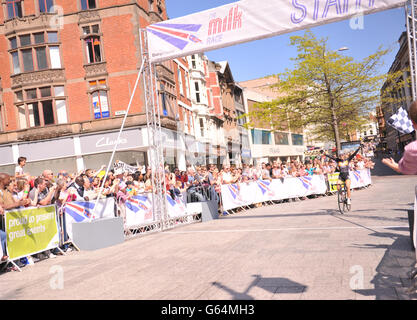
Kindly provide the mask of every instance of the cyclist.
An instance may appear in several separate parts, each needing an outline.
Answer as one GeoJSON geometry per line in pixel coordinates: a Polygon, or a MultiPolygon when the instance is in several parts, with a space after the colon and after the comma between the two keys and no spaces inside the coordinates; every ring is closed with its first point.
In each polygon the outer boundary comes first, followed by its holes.
{"type": "Polygon", "coordinates": [[[324,153],[325,156],[335,161],[337,166],[335,171],[340,173],[339,174],[337,185],[338,190],[340,189],[340,185],[343,183],[347,184],[346,185],[347,193],[347,204],[350,205],[351,203],[351,192],[350,187],[351,183],[349,175],[349,164],[350,162],[355,156],[363,146],[361,143],[358,148],[353,154],[348,157],[348,155],[339,151],[338,153],[338,157],[335,158],[331,156],[324,153]]]}

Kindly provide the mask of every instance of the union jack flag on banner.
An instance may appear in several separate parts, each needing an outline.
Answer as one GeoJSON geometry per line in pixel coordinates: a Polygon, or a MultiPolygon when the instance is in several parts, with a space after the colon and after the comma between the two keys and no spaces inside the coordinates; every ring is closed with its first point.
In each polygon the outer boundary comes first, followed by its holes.
{"type": "Polygon", "coordinates": [[[76,201],[74,202],[70,202],[66,204],[64,209],[66,214],[72,218],[75,222],[84,222],[87,220],[95,219],[95,215],[93,214],[92,214],[94,207],[94,203],[92,202],[80,202],[76,201]]]}
{"type": "Polygon", "coordinates": [[[63,211],[65,215],[65,220],[66,230],[69,237],[72,238],[72,223],[78,223],[89,222],[96,219],[114,217],[114,198],[108,198],[104,199],[100,199],[97,203],[97,207],[95,211],[95,201],[75,201],[66,203],[63,208],[63,211]]]}
{"type": "Polygon", "coordinates": [[[148,219],[152,218],[152,207],[149,203],[149,197],[145,196],[138,195],[131,198],[125,202],[125,204],[127,208],[135,213],[141,212],[145,212],[144,216],[145,220],[148,219]]]}
{"type": "Polygon", "coordinates": [[[361,182],[363,180],[359,171],[352,171],[352,173],[355,179],[359,182],[361,182]]]}
{"type": "Polygon", "coordinates": [[[141,225],[147,223],[152,222],[153,220],[152,200],[151,195],[137,195],[130,198],[125,202],[126,214],[125,226],[130,227],[141,225]]]}
{"type": "Polygon", "coordinates": [[[312,186],[312,177],[306,176],[300,176],[302,177],[298,177],[298,178],[302,183],[305,189],[309,190],[312,186]]]}
{"type": "Polygon", "coordinates": [[[174,217],[182,216],[186,214],[186,208],[181,198],[177,196],[174,201],[174,199],[171,196],[167,194],[166,197],[168,204],[168,212],[169,216],[174,217]]]}
{"type": "Polygon", "coordinates": [[[232,196],[234,200],[241,201],[242,201],[240,194],[240,191],[237,185],[235,184],[231,184],[227,186],[229,191],[232,196]]]}
{"type": "Polygon", "coordinates": [[[261,190],[263,195],[265,195],[265,193],[269,196],[274,196],[275,194],[273,190],[271,190],[270,185],[271,182],[263,180],[258,180],[256,181],[258,186],[261,190]]]}

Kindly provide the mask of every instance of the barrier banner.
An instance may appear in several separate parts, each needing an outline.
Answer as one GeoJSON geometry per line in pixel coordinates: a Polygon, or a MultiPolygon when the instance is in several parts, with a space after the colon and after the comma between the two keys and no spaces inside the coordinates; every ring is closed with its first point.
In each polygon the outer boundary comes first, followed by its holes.
{"type": "Polygon", "coordinates": [[[385,10],[405,5],[406,0],[359,0],[353,1],[325,0],[270,0],[266,1],[252,0],[242,0],[182,17],[177,18],[152,24],[146,28],[151,62],[153,63],[201,52],[204,52],[250,41],[262,39],[347,19],[358,16],[385,10]]]}
{"type": "Polygon", "coordinates": [[[75,223],[85,222],[89,222],[96,219],[111,218],[115,218],[115,202],[113,197],[109,197],[111,198],[99,199],[97,203],[97,208],[98,209],[94,210],[95,206],[95,201],[77,201],[69,202],[64,205],[63,210],[65,215],[66,227],[66,231],[70,239],[72,239],[72,224],[75,223]]]}
{"type": "Polygon", "coordinates": [[[31,208],[8,211],[5,212],[5,223],[7,238],[7,250],[9,258],[12,260],[55,248],[59,246],[59,237],[58,226],[56,216],[56,209],[55,205],[36,208],[31,208]]]}
{"type": "Polygon", "coordinates": [[[171,195],[167,194],[166,197],[166,201],[168,216],[172,218],[177,217],[183,216],[187,214],[186,205],[185,200],[184,202],[184,197],[180,197],[176,196],[174,200],[171,196],[171,195]]]}
{"type": "Polygon", "coordinates": [[[247,184],[245,183],[240,185],[234,184],[227,184],[221,185],[221,195],[222,199],[223,209],[227,211],[228,210],[246,205],[254,203],[253,194],[251,191],[252,182],[247,184]],[[248,194],[248,198],[246,196],[244,201],[241,193],[241,188],[244,189],[244,188],[248,189],[243,192],[243,194],[248,194]]]}
{"type": "Polygon", "coordinates": [[[254,192],[253,195],[255,195],[256,200],[254,201],[259,202],[263,202],[275,200],[276,196],[277,198],[276,190],[278,186],[279,182],[275,180],[270,181],[266,180],[256,180],[253,185],[257,187],[253,188],[252,186],[252,189],[254,189],[258,192],[254,192]]]}
{"type": "Polygon", "coordinates": [[[370,169],[363,169],[365,170],[360,170],[350,171],[349,176],[350,176],[351,184],[351,189],[353,189],[366,186],[371,184],[371,178],[370,169]]]}
{"type": "Polygon", "coordinates": [[[147,193],[149,194],[145,194],[134,196],[126,201],[124,205],[125,205],[126,209],[126,214],[125,227],[132,227],[145,224],[150,223],[154,221],[152,207],[152,193],[147,193]]]}
{"type": "Polygon", "coordinates": [[[332,174],[327,174],[329,185],[329,191],[332,192],[337,192],[337,185],[339,174],[340,173],[334,173],[332,174]]]}
{"type": "MultiPolygon", "coordinates": [[[[289,177],[281,179],[261,180],[238,184],[221,185],[221,193],[223,208],[225,211],[239,207],[251,205],[256,203],[294,198],[303,197],[316,194],[325,194],[327,191],[327,185],[324,175],[311,175],[313,176],[293,177],[289,177]]],[[[352,180],[352,188],[357,188],[371,184],[370,169],[351,172],[352,180]]],[[[337,181],[338,173],[330,175],[332,180],[328,180],[334,182],[337,186],[337,181]]],[[[333,184],[336,192],[337,187],[333,184]]]]}
{"type": "Polygon", "coordinates": [[[324,176],[320,175],[315,176],[297,177],[290,177],[282,179],[262,180],[253,181],[247,183],[223,185],[221,187],[221,194],[224,211],[239,207],[262,202],[280,200],[291,198],[300,197],[315,194],[325,193],[327,189],[324,176]]]}
{"type": "MultiPolygon", "coordinates": [[[[130,228],[154,222],[157,219],[153,216],[152,205],[153,207],[152,193],[147,193],[149,194],[144,194],[135,196],[125,201],[126,214],[125,227],[130,228]]],[[[173,199],[170,194],[166,194],[166,204],[168,216],[172,218],[183,216],[187,214],[185,198],[184,196],[176,197],[173,199]]]]}

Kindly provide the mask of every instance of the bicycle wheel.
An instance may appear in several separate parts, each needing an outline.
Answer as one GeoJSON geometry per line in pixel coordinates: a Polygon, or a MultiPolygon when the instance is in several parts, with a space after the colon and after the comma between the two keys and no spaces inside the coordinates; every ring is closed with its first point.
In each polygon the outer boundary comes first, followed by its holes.
{"type": "Polygon", "coordinates": [[[350,211],[351,209],[351,204],[348,204],[347,201],[347,192],[345,188],[344,192],[345,190],[345,198],[344,207],[344,211],[350,211]]]}
{"type": "Polygon", "coordinates": [[[339,211],[342,213],[340,214],[344,214],[345,208],[346,195],[345,194],[344,189],[340,189],[338,192],[338,203],[339,211]]]}

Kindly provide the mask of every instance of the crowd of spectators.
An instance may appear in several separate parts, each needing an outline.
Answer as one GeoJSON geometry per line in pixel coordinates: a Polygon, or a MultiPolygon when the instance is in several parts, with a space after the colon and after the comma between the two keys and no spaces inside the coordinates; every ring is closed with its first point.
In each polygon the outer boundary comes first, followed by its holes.
{"type": "MultiPolygon", "coordinates": [[[[129,172],[119,168],[106,172],[104,165],[98,170],[89,169],[76,173],[68,173],[65,169],[55,173],[48,169],[44,170],[40,176],[33,176],[25,172],[26,157],[19,157],[14,177],[4,173],[0,173],[0,215],[6,210],[55,204],[61,206],[70,201],[90,201],[98,198],[113,197],[123,202],[132,196],[153,191],[151,168],[138,167],[135,172],[129,172]]],[[[186,201],[202,201],[208,198],[215,199],[220,203],[221,184],[242,183],[258,180],[266,180],[335,173],[336,163],[322,155],[317,156],[309,158],[304,162],[293,160],[287,162],[278,160],[268,163],[263,163],[256,165],[243,164],[242,167],[230,166],[224,166],[219,169],[216,165],[199,166],[189,165],[186,171],[180,171],[177,167],[170,171],[168,165],[165,169],[165,184],[168,192],[173,198],[186,196],[186,201]]],[[[368,168],[373,168],[374,164],[370,159],[362,155],[358,154],[351,163],[351,170],[358,170],[368,168]]],[[[5,233],[0,230],[1,242],[5,247],[5,233]]],[[[53,257],[55,253],[49,252],[49,257],[53,257]]],[[[2,260],[8,259],[5,255],[2,260]]],[[[4,247],[2,252],[6,252],[4,247]]]]}

